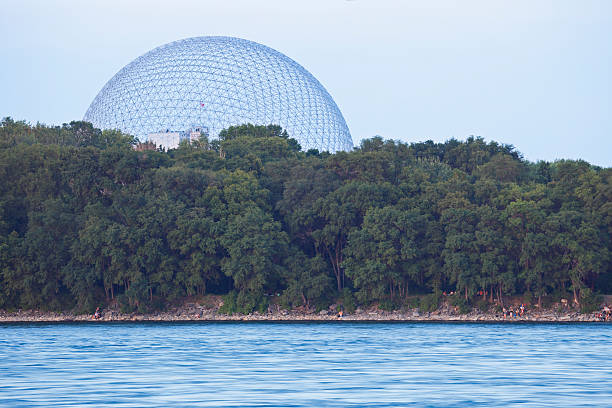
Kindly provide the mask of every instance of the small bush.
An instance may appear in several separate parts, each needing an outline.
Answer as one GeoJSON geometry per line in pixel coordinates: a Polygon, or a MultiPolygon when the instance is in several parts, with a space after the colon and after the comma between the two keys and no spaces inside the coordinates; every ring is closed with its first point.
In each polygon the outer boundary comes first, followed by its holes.
{"type": "Polygon", "coordinates": [[[117,301],[121,313],[128,314],[136,312],[137,308],[135,304],[134,303],[130,301],[129,297],[125,294],[120,294],[122,295],[117,296],[117,301]]]}
{"type": "Polygon", "coordinates": [[[352,292],[349,288],[344,288],[341,296],[340,301],[346,313],[352,313],[356,310],[355,298],[352,292]]]}
{"type": "Polygon", "coordinates": [[[122,294],[117,297],[118,304],[121,313],[129,314],[133,313],[137,313],[146,314],[151,313],[155,311],[163,310],[166,306],[163,300],[158,298],[154,298],[153,300],[145,299],[141,299],[139,300],[131,298],[126,294],[122,294]]]}
{"type": "Polygon", "coordinates": [[[294,301],[294,297],[293,299],[285,290],[276,303],[279,307],[285,310],[290,310],[295,306],[299,306],[303,303],[301,302],[298,303],[294,301]]]}
{"type": "Polygon", "coordinates": [[[436,292],[424,296],[419,299],[419,306],[418,306],[421,311],[428,312],[432,312],[438,309],[440,304],[441,298],[441,293],[436,292]]]}
{"type": "Polygon", "coordinates": [[[585,314],[592,313],[599,309],[600,306],[603,301],[603,297],[601,295],[594,293],[588,288],[583,288],[580,292],[580,305],[581,313],[585,314]]]}
{"type": "Polygon", "coordinates": [[[231,291],[227,295],[222,296],[223,303],[219,310],[220,313],[230,315],[237,313],[237,306],[236,302],[237,296],[237,292],[231,291]]]}
{"type": "Polygon", "coordinates": [[[407,302],[408,307],[413,309],[418,308],[419,308],[421,303],[419,297],[416,296],[408,298],[406,304],[407,302]]]}
{"type": "Polygon", "coordinates": [[[466,299],[460,295],[456,294],[452,296],[451,296],[449,301],[451,305],[457,307],[460,313],[462,314],[466,314],[470,312],[471,308],[468,301],[464,300],[466,299]]]}
{"type": "Polygon", "coordinates": [[[550,308],[554,302],[554,301],[553,297],[549,296],[542,296],[541,299],[541,306],[544,308],[550,308]]]}
{"type": "Polygon", "coordinates": [[[256,311],[263,313],[267,312],[268,300],[264,295],[247,292],[240,292],[232,291],[223,297],[223,304],[219,310],[220,313],[231,315],[235,313],[244,314],[249,314],[256,311]]]}
{"type": "Polygon", "coordinates": [[[323,310],[327,310],[329,307],[329,303],[325,301],[319,301],[314,305],[315,309],[315,312],[318,313],[322,311],[323,310]]]}
{"type": "Polygon", "coordinates": [[[397,309],[396,304],[392,299],[384,299],[379,303],[378,308],[385,311],[392,311],[397,309]]]}
{"type": "Polygon", "coordinates": [[[526,304],[532,304],[533,299],[534,297],[532,293],[528,291],[524,293],[523,298],[523,302],[526,304]]]}
{"type": "Polygon", "coordinates": [[[481,298],[480,298],[475,302],[475,306],[482,312],[488,312],[490,307],[490,303],[488,301],[481,298]]]}

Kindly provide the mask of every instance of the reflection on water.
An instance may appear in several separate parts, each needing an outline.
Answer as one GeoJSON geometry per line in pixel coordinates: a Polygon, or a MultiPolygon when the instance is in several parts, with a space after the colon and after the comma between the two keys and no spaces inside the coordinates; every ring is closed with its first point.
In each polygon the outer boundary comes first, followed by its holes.
{"type": "Polygon", "coordinates": [[[129,407],[226,406],[338,407],[355,406],[490,406],[515,405],[560,407],[612,406],[612,326],[604,324],[524,324],[370,323],[332,322],[305,324],[243,323],[110,324],[106,323],[67,324],[0,324],[0,406],[72,406],[79,405],[129,407]]]}

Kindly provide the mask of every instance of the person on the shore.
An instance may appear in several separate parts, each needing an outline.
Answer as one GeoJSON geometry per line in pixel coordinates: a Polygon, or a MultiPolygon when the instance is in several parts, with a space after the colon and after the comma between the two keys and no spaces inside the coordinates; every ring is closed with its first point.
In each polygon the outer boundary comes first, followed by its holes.
{"type": "Polygon", "coordinates": [[[602,310],[599,314],[598,317],[600,321],[609,321],[611,318],[612,314],[612,310],[606,305],[605,304],[602,310]]]}
{"type": "Polygon", "coordinates": [[[101,318],[101,314],[100,307],[97,307],[95,312],[92,319],[97,320],[101,318]]]}

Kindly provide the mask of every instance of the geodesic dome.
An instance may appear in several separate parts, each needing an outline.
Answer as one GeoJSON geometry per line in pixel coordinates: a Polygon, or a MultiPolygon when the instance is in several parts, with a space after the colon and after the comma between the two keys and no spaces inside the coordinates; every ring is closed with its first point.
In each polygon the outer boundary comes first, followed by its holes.
{"type": "Polygon", "coordinates": [[[148,134],[169,131],[185,131],[192,128],[205,127],[213,139],[223,128],[248,123],[259,125],[277,124],[286,129],[290,136],[298,140],[304,151],[312,148],[331,152],[351,150],[353,146],[351,136],[342,114],[328,92],[307,70],[283,54],[263,45],[242,39],[227,37],[197,37],[176,41],[156,48],[138,58],[123,68],[103,87],[86,112],[84,119],[103,129],[119,129],[146,141],[148,134]]]}

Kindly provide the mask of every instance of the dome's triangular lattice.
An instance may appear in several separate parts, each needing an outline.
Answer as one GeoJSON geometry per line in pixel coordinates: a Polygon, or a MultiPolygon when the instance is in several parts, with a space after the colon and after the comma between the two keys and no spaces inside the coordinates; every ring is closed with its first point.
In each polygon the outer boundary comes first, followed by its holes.
{"type": "Polygon", "coordinates": [[[145,140],[149,134],[166,130],[183,131],[193,127],[207,127],[211,137],[216,137],[221,130],[230,126],[248,123],[263,125],[274,124],[282,126],[306,150],[313,148],[331,152],[351,150],[353,146],[351,136],[342,114],[325,88],[306,70],[292,59],[266,46],[247,40],[229,37],[197,37],[177,41],[158,47],[138,58],[123,68],[103,87],[86,112],[84,119],[103,129],[116,128],[145,140]]]}

